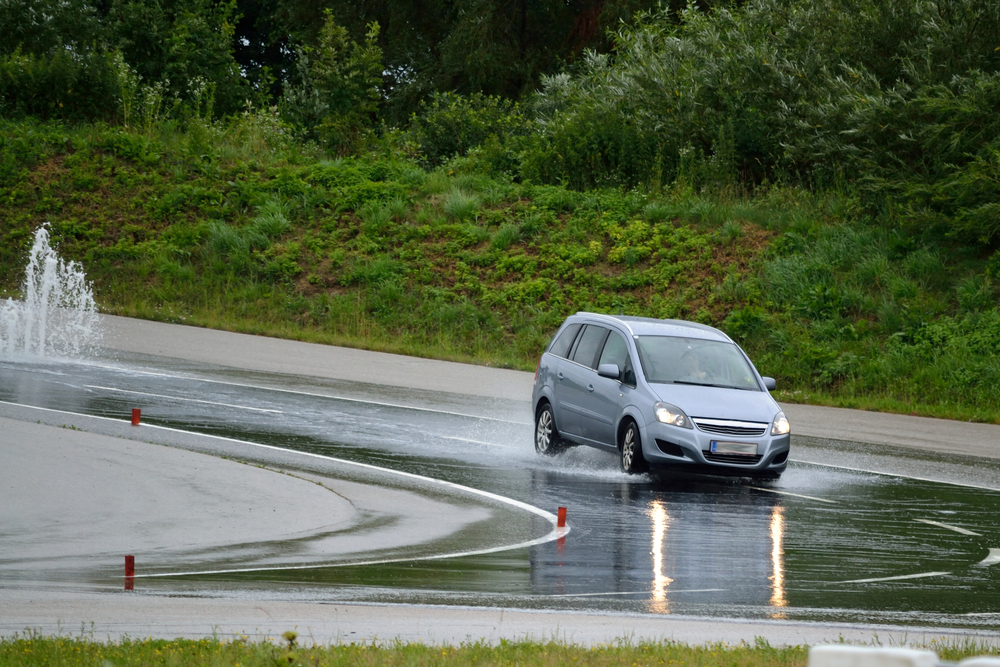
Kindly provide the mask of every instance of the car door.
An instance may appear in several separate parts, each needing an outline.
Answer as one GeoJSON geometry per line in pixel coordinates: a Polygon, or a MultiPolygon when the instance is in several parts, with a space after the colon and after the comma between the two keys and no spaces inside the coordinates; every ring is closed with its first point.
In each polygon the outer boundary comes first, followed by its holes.
{"type": "Polygon", "coordinates": [[[570,323],[559,332],[542,358],[539,369],[541,381],[551,387],[552,394],[553,410],[557,430],[562,434],[578,433],[580,429],[578,413],[565,410],[563,398],[564,389],[565,367],[573,363],[569,361],[577,336],[584,325],[577,323],[570,323]]]}
{"type": "Polygon", "coordinates": [[[568,362],[562,364],[557,375],[558,390],[557,395],[558,409],[564,415],[560,427],[563,433],[578,439],[587,439],[584,434],[587,405],[591,403],[589,394],[594,391],[594,381],[597,377],[595,369],[599,353],[609,332],[607,328],[588,323],[580,333],[573,345],[568,362]]]}
{"type": "Polygon", "coordinates": [[[600,355],[597,360],[591,381],[588,385],[582,412],[583,428],[583,436],[603,446],[617,448],[615,428],[621,403],[621,379],[630,368],[628,346],[623,335],[617,331],[611,330],[605,341],[600,355]],[[603,364],[616,364],[621,372],[619,379],[601,377],[595,371],[603,364]]]}

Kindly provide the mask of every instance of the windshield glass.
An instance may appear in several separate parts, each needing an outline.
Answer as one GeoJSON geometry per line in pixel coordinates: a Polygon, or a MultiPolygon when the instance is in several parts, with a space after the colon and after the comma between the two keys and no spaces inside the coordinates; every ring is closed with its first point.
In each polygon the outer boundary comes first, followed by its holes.
{"type": "Polygon", "coordinates": [[[661,336],[639,336],[636,341],[641,364],[647,381],[651,383],[672,383],[716,386],[759,391],[759,387],[750,366],[734,344],[730,343],[689,338],[661,336]]]}

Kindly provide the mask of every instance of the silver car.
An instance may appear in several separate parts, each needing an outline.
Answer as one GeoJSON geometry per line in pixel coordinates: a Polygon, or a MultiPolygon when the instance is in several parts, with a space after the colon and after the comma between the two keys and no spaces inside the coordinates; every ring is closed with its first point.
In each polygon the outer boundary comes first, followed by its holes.
{"type": "Polygon", "coordinates": [[[773,378],[761,377],[743,350],[720,330],[697,323],[581,312],[567,318],[538,362],[532,398],[535,417],[535,448],[539,454],[554,455],[571,445],[583,444],[618,453],[622,472],[633,474],[666,467],[692,472],[778,478],[787,466],[791,428],[781,409],[768,392],[776,387],[773,378]]]}

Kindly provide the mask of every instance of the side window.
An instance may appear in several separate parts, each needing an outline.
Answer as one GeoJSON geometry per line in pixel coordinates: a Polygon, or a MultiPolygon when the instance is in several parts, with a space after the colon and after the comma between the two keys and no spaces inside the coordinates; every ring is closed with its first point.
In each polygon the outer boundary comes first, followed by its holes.
{"type": "Polygon", "coordinates": [[[627,344],[624,338],[619,334],[615,332],[611,332],[604,346],[598,365],[605,364],[616,364],[621,371],[620,379],[625,384],[632,387],[636,386],[635,374],[629,357],[627,344]]]}
{"type": "Polygon", "coordinates": [[[611,332],[604,346],[598,365],[605,364],[616,364],[620,369],[624,367],[628,359],[628,350],[627,345],[623,337],[619,334],[615,332],[611,332]]]}
{"type": "Polygon", "coordinates": [[[592,368],[596,368],[596,362],[598,357],[598,353],[602,346],[609,330],[599,326],[591,325],[587,325],[582,333],[579,337],[575,349],[572,354],[572,360],[582,365],[592,368]]]}
{"type": "Polygon", "coordinates": [[[622,382],[626,385],[633,388],[637,386],[636,376],[633,369],[631,362],[628,362],[623,373],[623,377],[622,382]]]}
{"type": "Polygon", "coordinates": [[[582,326],[581,324],[570,324],[561,331],[549,347],[548,352],[558,357],[567,358],[571,347],[578,333],[582,326]]]}

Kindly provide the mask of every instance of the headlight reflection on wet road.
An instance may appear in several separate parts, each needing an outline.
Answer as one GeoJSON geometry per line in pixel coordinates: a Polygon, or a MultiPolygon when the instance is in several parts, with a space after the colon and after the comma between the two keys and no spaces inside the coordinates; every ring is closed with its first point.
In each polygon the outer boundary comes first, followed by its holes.
{"type": "Polygon", "coordinates": [[[661,500],[655,500],[650,503],[649,515],[653,523],[652,551],[653,559],[653,567],[652,594],[650,606],[650,611],[657,613],[670,613],[669,602],[667,596],[667,588],[673,580],[664,574],[664,548],[666,535],[671,521],[661,500]]]}
{"type": "MultiPolygon", "coordinates": [[[[777,505],[772,510],[770,525],[770,534],[772,546],[771,555],[772,574],[770,578],[772,588],[771,605],[778,608],[787,607],[784,584],[784,556],[783,545],[785,526],[783,506],[777,505]]],[[[784,613],[776,612],[772,617],[779,618],[785,618],[784,613]]]]}

